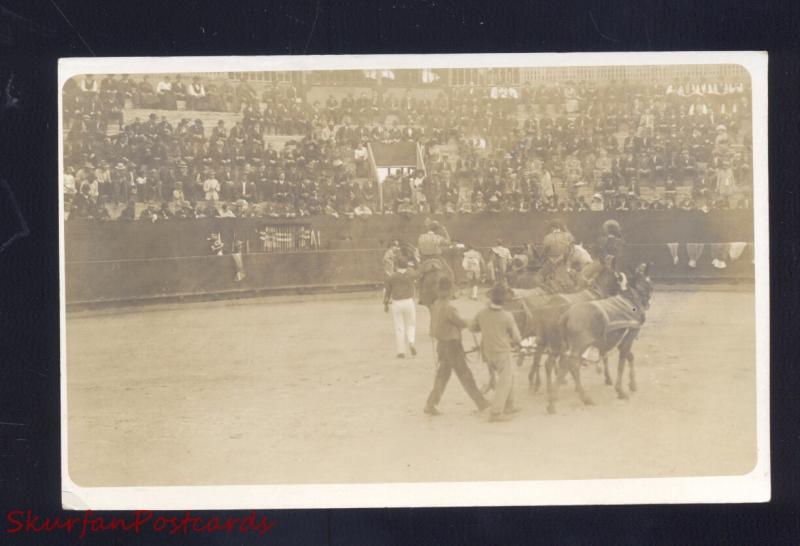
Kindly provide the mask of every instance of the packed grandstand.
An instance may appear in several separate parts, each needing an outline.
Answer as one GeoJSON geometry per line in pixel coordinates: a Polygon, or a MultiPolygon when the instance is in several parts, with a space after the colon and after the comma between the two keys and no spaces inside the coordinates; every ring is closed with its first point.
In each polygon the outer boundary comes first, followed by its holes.
{"type": "Polygon", "coordinates": [[[682,73],[621,79],[602,77],[601,69],[583,78],[567,79],[538,68],[535,77],[519,69],[501,78],[462,82],[464,73],[453,70],[340,71],[346,75],[337,81],[335,72],[272,73],[254,80],[247,74],[150,75],[88,75],[67,81],[63,93],[65,215],[69,219],[122,220],[218,217],[287,218],[308,216],[365,217],[375,214],[470,214],[493,212],[750,208],[752,183],[749,80],[743,71],[693,78],[682,73]],[[411,159],[381,162],[377,148],[411,151],[411,159]]]}

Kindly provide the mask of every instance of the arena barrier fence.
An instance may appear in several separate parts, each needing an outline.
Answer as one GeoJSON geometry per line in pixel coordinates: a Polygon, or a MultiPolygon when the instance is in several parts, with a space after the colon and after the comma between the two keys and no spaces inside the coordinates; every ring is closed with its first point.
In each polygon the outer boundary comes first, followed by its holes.
{"type": "MultiPolygon", "coordinates": [[[[384,280],[382,261],[384,249],[280,252],[243,252],[238,258],[233,254],[188,257],[119,259],[66,262],[66,300],[68,305],[143,301],[153,299],[260,293],[279,290],[284,291],[338,290],[379,286],[384,280]]],[[[653,263],[652,278],[663,281],[734,280],[748,281],[754,279],[753,246],[749,243],[693,243],[661,244],[631,244],[626,247],[626,263],[632,264],[644,261],[653,263]],[[723,258],[727,266],[723,269],[715,267],[711,261],[723,258]],[[695,258],[696,267],[689,267],[689,258],[695,258]]],[[[462,251],[451,251],[446,255],[460,283],[466,280],[461,264],[462,251]]]]}
{"type": "MultiPolygon", "coordinates": [[[[263,247],[262,235],[266,227],[300,225],[315,237],[310,246],[320,250],[341,250],[386,248],[387,243],[395,239],[414,244],[425,229],[426,215],[378,215],[368,218],[334,218],[326,215],[291,219],[176,219],[152,223],[148,221],[119,221],[103,222],[69,219],[64,226],[66,261],[125,260],[137,258],[168,258],[204,256],[210,253],[209,237],[219,233],[226,254],[230,252],[234,241],[239,240],[252,252],[263,247]]],[[[480,247],[491,247],[499,236],[509,246],[542,241],[548,222],[556,218],[565,222],[578,241],[595,242],[605,219],[614,219],[621,223],[627,244],[643,244],[701,242],[711,243],[753,240],[753,210],[719,210],[710,212],[674,210],[649,210],[620,212],[510,213],[496,213],[437,215],[429,216],[445,225],[454,240],[480,247]]]]}

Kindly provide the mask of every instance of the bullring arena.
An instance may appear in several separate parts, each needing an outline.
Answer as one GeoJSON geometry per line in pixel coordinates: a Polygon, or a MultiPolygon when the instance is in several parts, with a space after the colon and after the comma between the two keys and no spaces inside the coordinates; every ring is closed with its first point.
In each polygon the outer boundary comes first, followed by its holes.
{"type": "MultiPolygon", "coordinates": [[[[746,474],[755,464],[755,404],[754,299],[751,287],[658,286],[645,327],[636,343],[638,391],[628,401],[620,401],[593,368],[584,368],[584,384],[597,405],[584,407],[569,385],[561,388],[559,414],[547,416],[544,393],[532,394],[527,389],[527,366],[515,370],[515,397],[523,411],[511,422],[488,425],[453,378],[441,404],[442,417],[427,417],[421,411],[433,380],[434,364],[424,308],[419,310],[419,356],[401,361],[394,359],[392,324],[375,292],[342,295],[269,297],[234,301],[152,306],[119,312],[81,312],[68,316],[69,469],[72,480],[83,486],[138,485],[324,483],[660,477],[746,474]]],[[[483,304],[461,297],[456,306],[469,317],[483,304]]],[[[469,363],[480,385],[486,380],[486,370],[473,356],[469,363]]]]}

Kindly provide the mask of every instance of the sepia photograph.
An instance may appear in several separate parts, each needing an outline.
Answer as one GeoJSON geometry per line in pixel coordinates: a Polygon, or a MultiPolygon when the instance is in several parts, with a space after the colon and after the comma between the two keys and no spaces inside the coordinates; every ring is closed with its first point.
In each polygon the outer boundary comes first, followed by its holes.
{"type": "Polygon", "coordinates": [[[769,248],[767,202],[767,55],[755,52],[679,53],[440,55],[62,59],[59,65],[60,153],[62,500],[66,508],[128,508],[347,507],[736,502],[769,500],[769,248]]]}

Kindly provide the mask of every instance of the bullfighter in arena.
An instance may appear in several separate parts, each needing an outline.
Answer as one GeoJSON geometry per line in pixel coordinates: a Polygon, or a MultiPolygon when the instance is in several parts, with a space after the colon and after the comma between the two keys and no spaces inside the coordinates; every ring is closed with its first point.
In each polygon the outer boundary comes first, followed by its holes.
{"type": "Polygon", "coordinates": [[[478,289],[483,273],[486,268],[485,261],[481,253],[473,245],[467,245],[467,250],[464,254],[462,260],[462,266],[465,271],[470,284],[471,292],[470,299],[477,300],[478,289]]]}
{"type": "Polygon", "coordinates": [[[406,347],[413,357],[417,354],[415,346],[416,312],[414,297],[414,288],[417,275],[415,271],[409,270],[407,260],[398,257],[395,270],[387,279],[385,283],[384,300],[384,311],[389,312],[390,306],[394,325],[396,346],[396,358],[405,358],[406,347]]]}

